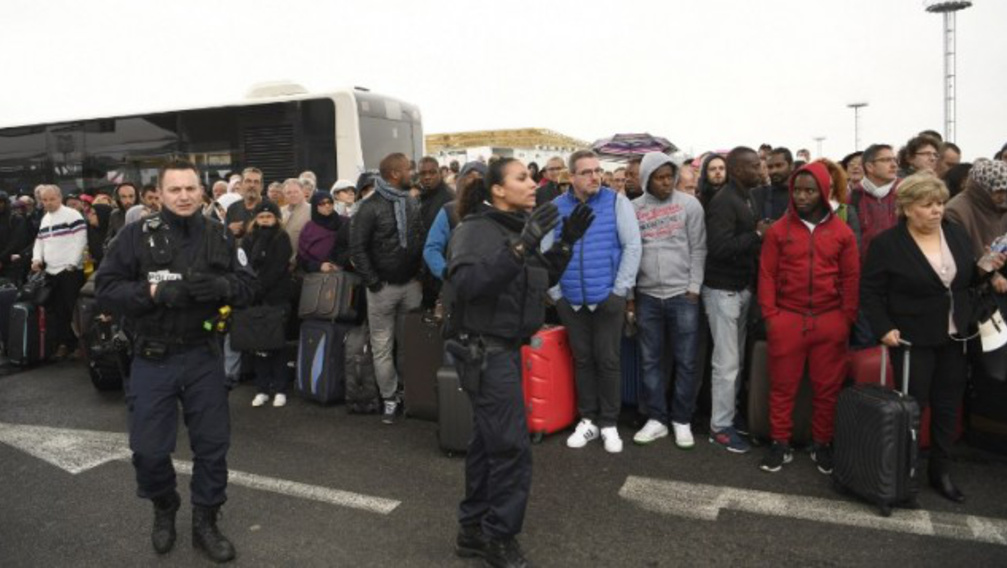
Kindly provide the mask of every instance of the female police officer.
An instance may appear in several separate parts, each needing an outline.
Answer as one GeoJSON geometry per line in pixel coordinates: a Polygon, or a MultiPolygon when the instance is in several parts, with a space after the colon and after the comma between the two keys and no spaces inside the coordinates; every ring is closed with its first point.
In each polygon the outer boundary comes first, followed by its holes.
{"type": "Polygon", "coordinates": [[[157,179],[164,205],[160,213],[124,227],[116,236],[96,276],[97,297],[102,306],[127,316],[135,335],[135,355],[126,389],[132,457],[140,497],[154,501],[153,547],[161,555],[171,550],[175,540],[175,516],[180,504],[171,457],[177,437],[177,401],[181,401],[195,462],[190,488],[193,507],[193,544],[219,563],[235,556],[234,546],[216,529],[217,511],[226,499],[225,490],[228,476],[226,456],[230,441],[228,401],[219,339],[213,335],[213,325],[206,325],[223,305],[241,306],[250,303],[257,287],[245,256],[236,252],[222,224],[202,216],[202,193],[198,172],[193,164],[179,160],[163,166],[157,179]]]}
{"type": "Polygon", "coordinates": [[[564,223],[560,239],[544,254],[540,249],[541,240],[559,224],[558,209],[549,202],[535,209],[535,184],[525,166],[515,159],[505,158],[490,164],[484,181],[472,183],[458,207],[462,222],[451,237],[446,297],[447,331],[454,355],[461,355],[462,383],[471,400],[474,414],[474,435],[469,446],[466,463],[466,493],[459,510],[460,531],[455,546],[460,556],[482,556],[490,566],[529,566],[515,538],[521,529],[531,482],[531,456],[521,384],[520,346],[543,325],[547,289],[559,279],[570,259],[572,246],[593,222],[593,214],[587,206],[579,205],[564,223]]]}

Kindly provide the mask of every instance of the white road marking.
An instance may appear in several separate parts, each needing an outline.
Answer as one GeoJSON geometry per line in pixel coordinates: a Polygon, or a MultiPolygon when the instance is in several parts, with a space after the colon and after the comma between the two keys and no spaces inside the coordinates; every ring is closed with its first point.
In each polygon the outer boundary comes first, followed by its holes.
{"type": "MultiPolygon", "coordinates": [[[[228,483],[290,496],[317,501],[334,505],[358,509],[387,515],[400,505],[400,501],[370,496],[352,492],[328,488],[238,471],[230,469],[228,483]]],[[[192,462],[173,460],[177,472],[192,474],[192,462]]]]}
{"type": "MultiPolygon", "coordinates": [[[[132,454],[129,448],[128,435],[124,433],[54,428],[42,426],[0,423],[0,442],[11,446],[75,475],[111,461],[130,461],[132,454]]],[[[387,515],[401,505],[400,501],[258,475],[234,470],[229,470],[229,483],[259,490],[387,515]]],[[[177,472],[192,475],[193,464],[187,461],[173,460],[177,472]]]]}
{"type": "Polygon", "coordinates": [[[648,510],[676,516],[716,522],[722,508],[770,516],[786,517],[834,524],[928,536],[935,536],[1003,545],[1007,545],[1007,520],[952,513],[942,513],[917,510],[896,509],[890,517],[882,517],[869,505],[854,502],[690,483],[633,476],[629,476],[619,492],[620,496],[648,510]]]}

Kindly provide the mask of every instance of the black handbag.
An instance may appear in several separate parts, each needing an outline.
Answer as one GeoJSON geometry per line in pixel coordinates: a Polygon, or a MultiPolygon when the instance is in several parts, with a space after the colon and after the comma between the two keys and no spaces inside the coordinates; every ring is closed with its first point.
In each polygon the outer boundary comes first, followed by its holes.
{"type": "Polygon", "coordinates": [[[37,306],[42,306],[48,303],[52,290],[52,284],[44,270],[30,274],[26,282],[23,286],[18,297],[18,301],[24,301],[29,302],[37,306]]]}
{"type": "Polygon", "coordinates": [[[231,348],[237,351],[274,351],[283,349],[286,344],[285,331],[287,308],[282,306],[260,305],[247,308],[236,310],[231,317],[230,334],[230,342],[231,348]]]}

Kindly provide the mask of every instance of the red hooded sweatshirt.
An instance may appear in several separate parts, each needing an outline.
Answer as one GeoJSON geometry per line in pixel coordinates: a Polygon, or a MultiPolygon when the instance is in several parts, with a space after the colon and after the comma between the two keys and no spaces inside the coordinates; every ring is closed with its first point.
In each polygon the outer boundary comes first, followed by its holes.
{"type": "Polygon", "coordinates": [[[811,317],[841,308],[850,325],[856,320],[859,300],[860,263],[854,234],[844,221],[832,213],[829,203],[831,180],[828,170],[822,163],[811,163],[800,168],[790,179],[790,203],[787,213],[767,231],[761,251],[758,290],[758,296],[764,317],[768,319],[784,310],[811,317]],[[829,212],[813,231],[802,221],[797,212],[793,201],[794,179],[803,172],[813,174],[824,202],[829,212]]]}

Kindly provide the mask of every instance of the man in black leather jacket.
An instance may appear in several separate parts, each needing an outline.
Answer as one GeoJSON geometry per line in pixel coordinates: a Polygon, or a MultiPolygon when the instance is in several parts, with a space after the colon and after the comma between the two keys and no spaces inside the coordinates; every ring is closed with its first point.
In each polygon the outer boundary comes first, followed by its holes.
{"type": "Polygon", "coordinates": [[[419,308],[422,298],[422,290],[418,277],[422,260],[422,251],[425,239],[419,205],[409,192],[412,169],[409,159],[399,152],[385,157],[380,164],[380,177],[375,179],[375,193],[361,202],[351,221],[350,240],[351,261],[367,286],[367,306],[376,379],[384,402],[383,423],[393,424],[398,408],[397,385],[393,354],[397,316],[419,308]]]}

